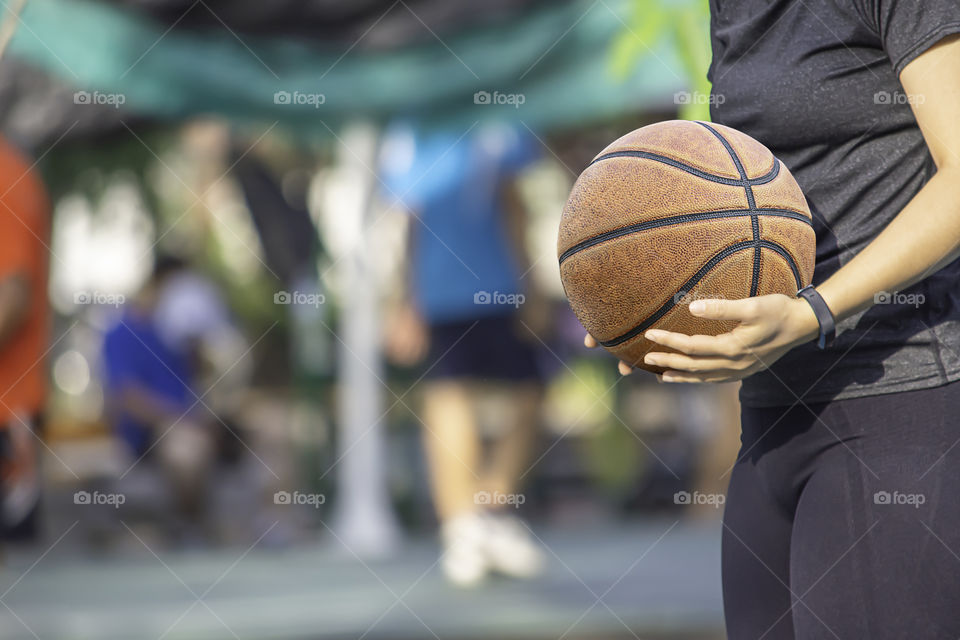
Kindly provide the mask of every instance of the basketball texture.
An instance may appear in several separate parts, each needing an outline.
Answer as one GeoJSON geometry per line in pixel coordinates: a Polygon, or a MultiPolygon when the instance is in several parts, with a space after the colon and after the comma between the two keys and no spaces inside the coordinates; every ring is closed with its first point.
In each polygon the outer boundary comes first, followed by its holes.
{"type": "Polygon", "coordinates": [[[580,175],[564,208],[559,231],[558,250],[562,282],[571,307],[587,331],[618,358],[641,368],[661,374],[663,368],[643,364],[643,356],[651,350],[672,351],[646,340],[643,334],[650,327],[687,334],[714,335],[733,329],[737,322],[700,319],[690,314],[686,306],[695,299],[713,298],[734,299],[777,293],[793,296],[811,281],[814,266],[815,238],[807,202],[793,177],[765,146],[743,133],[721,125],[689,121],[666,121],[637,129],[607,146],[580,175]]]}

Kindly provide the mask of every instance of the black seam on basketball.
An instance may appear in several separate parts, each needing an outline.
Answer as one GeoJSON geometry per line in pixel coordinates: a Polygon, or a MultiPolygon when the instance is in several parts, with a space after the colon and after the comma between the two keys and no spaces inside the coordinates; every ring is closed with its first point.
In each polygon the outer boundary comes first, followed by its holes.
{"type": "MultiPolygon", "coordinates": [[[[759,268],[757,274],[757,279],[758,283],[762,281],[764,271],[766,264],[762,257],[762,251],[761,253],[761,258],[759,264],[759,268]]],[[[752,297],[754,296],[749,296],[752,297]]]]}
{"type": "Polygon", "coordinates": [[[798,267],[793,257],[787,249],[780,244],[765,240],[761,240],[761,248],[767,248],[777,253],[783,257],[792,271],[798,289],[803,287],[803,281],[798,267]]]}
{"type": "MultiPolygon", "coordinates": [[[[742,180],[742,186],[745,191],[749,209],[755,212],[756,206],[754,195],[744,166],[730,143],[720,132],[704,122],[696,122],[712,133],[722,144],[733,161],[742,180]]],[[[751,224],[755,248],[754,253],[753,267],[750,291],[750,297],[756,296],[759,288],[759,282],[761,258],[759,223],[758,215],[751,213],[751,224]]]]}
{"type": "Polygon", "coordinates": [[[639,324],[625,333],[615,338],[600,342],[601,346],[608,347],[617,346],[637,336],[648,328],[675,306],[677,302],[677,295],[681,292],[688,292],[714,268],[724,259],[736,253],[753,247],[753,241],[745,241],[727,247],[712,257],[689,279],[684,283],[679,291],[675,292],[673,296],[656,311],[639,324]]]}
{"type": "MultiPolygon", "coordinates": [[[[726,150],[733,161],[741,178],[741,182],[746,191],[751,208],[755,207],[753,192],[751,187],[755,184],[764,184],[756,182],[752,179],[748,178],[746,171],[739,157],[728,140],[718,131],[705,122],[695,121],[713,134],[719,140],[726,150]]],[[[774,167],[779,171],[779,160],[774,156],[774,167]]]]}
{"type": "MultiPolygon", "coordinates": [[[[745,241],[730,246],[719,252],[710,259],[665,303],[656,311],[636,326],[625,333],[612,339],[598,342],[601,346],[608,347],[618,346],[640,334],[661,318],[677,305],[677,297],[681,292],[687,293],[695,286],[714,268],[723,260],[731,255],[754,247],[755,243],[751,241],[745,241]]],[[[790,254],[778,244],[770,241],[762,240],[759,243],[761,247],[770,249],[781,255],[788,263],[800,288],[801,281],[799,271],[790,254]]]]}
{"type": "Polygon", "coordinates": [[[753,239],[755,248],[752,277],[750,291],[751,298],[756,295],[759,287],[760,265],[761,257],[760,252],[761,250],[759,244],[760,240],[759,223],[759,217],[754,209],[750,214],[753,239]]]}
{"type": "Polygon", "coordinates": [[[746,181],[748,179],[747,174],[739,158],[726,138],[718,131],[704,122],[698,121],[694,121],[698,124],[704,127],[714,135],[719,140],[726,150],[733,161],[742,181],[746,181]]]}
{"type": "Polygon", "coordinates": [[[558,259],[561,264],[571,256],[581,251],[609,240],[654,228],[705,220],[743,217],[748,215],[755,219],[758,215],[786,218],[804,222],[812,227],[812,221],[805,215],[788,209],[774,209],[757,209],[727,210],[685,214],[639,223],[602,233],[582,241],[571,247],[562,253],[558,259]]]}
{"type": "MultiPolygon", "coordinates": [[[[635,157],[648,159],[675,167],[698,177],[714,182],[734,186],[743,186],[743,180],[736,178],[729,178],[709,173],[692,166],[668,157],[645,151],[626,150],[608,153],[595,158],[588,166],[604,160],[620,157],[635,157]]],[[[748,179],[751,186],[765,184],[775,179],[779,173],[780,163],[778,159],[774,158],[774,164],[768,174],[756,178],[748,179]]]]}

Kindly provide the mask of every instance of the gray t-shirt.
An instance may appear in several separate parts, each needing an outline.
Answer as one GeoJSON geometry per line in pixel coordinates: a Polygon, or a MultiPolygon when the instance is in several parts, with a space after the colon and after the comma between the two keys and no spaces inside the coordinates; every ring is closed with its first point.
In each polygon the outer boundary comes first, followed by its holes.
{"type": "MultiPolygon", "coordinates": [[[[897,76],[908,63],[944,37],[960,32],[960,0],[710,0],[713,59],[708,76],[713,83],[712,119],[741,130],[765,144],[792,172],[805,194],[813,214],[817,243],[814,285],[823,282],[865,247],[903,208],[937,171],[897,76]]],[[[866,311],[839,323],[836,343],[823,352],[810,342],[791,351],[767,370],[744,380],[740,402],[751,407],[778,406],[882,394],[942,385],[960,377],[960,261],[956,261],[907,290],[891,293],[866,311]]]]}

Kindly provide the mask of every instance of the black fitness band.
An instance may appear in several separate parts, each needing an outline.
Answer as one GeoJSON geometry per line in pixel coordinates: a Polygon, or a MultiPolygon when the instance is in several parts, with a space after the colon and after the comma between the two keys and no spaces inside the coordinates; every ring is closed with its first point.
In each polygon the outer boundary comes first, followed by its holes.
{"type": "Polygon", "coordinates": [[[836,324],[835,319],[829,307],[818,291],[817,292],[812,284],[798,290],[796,296],[805,299],[811,306],[816,316],[820,328],[817,346],[821,350],[832,344],[835,337],[836,324]]]}

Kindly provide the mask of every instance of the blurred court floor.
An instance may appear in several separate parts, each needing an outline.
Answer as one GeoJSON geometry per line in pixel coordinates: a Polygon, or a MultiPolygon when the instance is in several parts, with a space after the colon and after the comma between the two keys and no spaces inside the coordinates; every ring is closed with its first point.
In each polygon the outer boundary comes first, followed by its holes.
{"type": "Polygon", "coordinates": [[[530,582],[495,580],[468,592],[451,588],[442,580],[434,540],[408,540],[391,559],[359,562],[330,532],[317,545],[278,550],[254,547],[185,553],[141,548],[103,559],[79,559],[58,544],[47,552],[20,550],[9,555],[0,575],[0,636],[5,639],[77,640],[202,639],[381,639],[520,640],[524,639],[613,640],[620,638],[710,640],[723,638],[719,566],[720,524],[654,519],[625,525],[536,532],[548,548],[549,564],[543,576],[530,582]]]}

